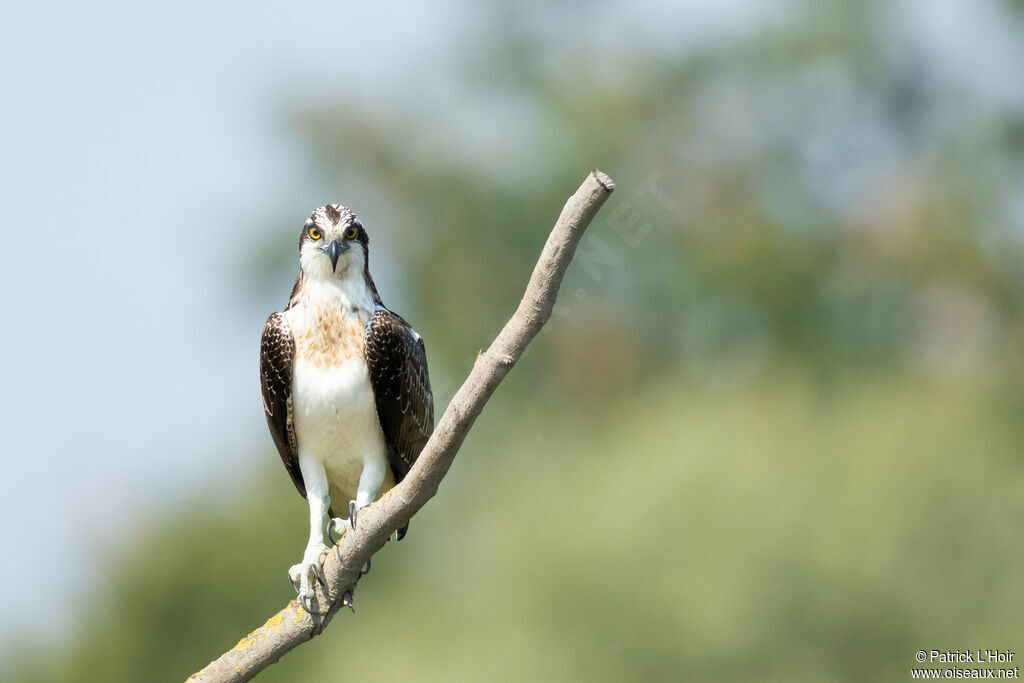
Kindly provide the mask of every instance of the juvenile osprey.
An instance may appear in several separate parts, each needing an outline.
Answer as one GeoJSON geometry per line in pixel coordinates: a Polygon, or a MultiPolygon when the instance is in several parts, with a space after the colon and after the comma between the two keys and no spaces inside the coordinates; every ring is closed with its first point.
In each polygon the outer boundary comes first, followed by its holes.
{"type": "Polygon", "coordinates": [[[312,579],[323,580],[321,564],[333,531],[343,533],[346,525],[356,526],[357,512],[402,479],[423,448],[433,429],[433,406],[423,340],[402,318],[384,307],[368,269],[368,235],[354,213],[344,206],[329,205],[316,209],[302,227],[299,242],[300,270],[285,311],[271,314],[264,328],[261,345],[261,373],[263,402],[269,428],[285,466],[299,492],[309,501],[310,536],[301,562],[289,568],[289,577],[303,604],[313,597],[312,579]],[[334,518],[333,505],[348,501],[348,519],[334,518]]]}

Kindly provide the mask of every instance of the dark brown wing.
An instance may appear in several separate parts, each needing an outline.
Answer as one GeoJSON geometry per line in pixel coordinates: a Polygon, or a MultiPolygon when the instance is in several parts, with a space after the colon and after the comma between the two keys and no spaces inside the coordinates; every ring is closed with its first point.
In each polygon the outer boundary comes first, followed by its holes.
{"type": "Polygon", "coordinates": [[[378,417],[388,446],[390,463],[397,483],[403,478],[419,455],[433,430],[433,399],[430,387],[425,350],[422,340],[401,317],[383,308],[378,308],[366,329],[365,355],[376,403],[378,417]]]}
{"type": "Polygon", "coordinates": [[[295,343],[284,314],[274,313],[268,318],[262,334],[260,363],[264,409],[269,428],[283,462],[299,492],[305,497],[306,492],[298,461],[297,444],[292,415],[292,383],[295,349],[295,343]]]}

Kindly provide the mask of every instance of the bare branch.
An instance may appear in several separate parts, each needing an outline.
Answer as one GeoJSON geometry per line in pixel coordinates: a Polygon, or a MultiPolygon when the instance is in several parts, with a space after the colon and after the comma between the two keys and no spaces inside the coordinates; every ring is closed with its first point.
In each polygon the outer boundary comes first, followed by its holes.
{"type": "Polygon", "coordinates": [[[609,176],[595,169],[568,200],[545,245],[518,308],[488,349],[479,355],[467,379],[451,401],[416,463],[402,482],[369,507],[360,511],[358,528],[345,534],[337,547],[338,554],[329,553],[323,566],[328,588],[316,587],[316,603],[321,612],[313,617],[304,611],[296,599],[189,680],[196,682],[247,681],[301,643],[318,636],[339,610],[350,605],[355,585],[367,560],[384,545],[388,538],[433,497],[473,423],[496,388],[551,315],[562,278],[589,223],[615,187],[609,176]]]}

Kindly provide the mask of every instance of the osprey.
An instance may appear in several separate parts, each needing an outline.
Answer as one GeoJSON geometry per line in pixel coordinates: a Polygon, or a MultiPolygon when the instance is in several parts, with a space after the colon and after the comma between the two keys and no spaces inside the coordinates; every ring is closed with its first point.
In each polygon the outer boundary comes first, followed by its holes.
{"type": "Polygon", "coordinates": [[[285,311],[272,314],[264,326],[261,344],[261,370],[263,405],[270,432],[293,483],[309,503],[310,535],[301,562],[291,567],[288,574],[304,608],[313,595],[312,579],[324,582],[321,566],[332,532],[343,533],[347,525],[355,529],[358,511],[402,479],[423,448],[433,429],[433,406],[424,343],[404,319],[384,307],[368,269],[368,235],[352,210],[335,204],[317,208],[304,223],[299,240],[300,269],[285,311]],[[348,501],[348,519],[336,518],[334,509],[348,501]]]}

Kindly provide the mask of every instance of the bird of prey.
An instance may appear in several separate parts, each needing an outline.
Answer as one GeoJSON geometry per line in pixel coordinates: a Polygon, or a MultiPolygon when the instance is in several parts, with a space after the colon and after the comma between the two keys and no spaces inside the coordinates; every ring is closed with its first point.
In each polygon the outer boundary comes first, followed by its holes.
{"type": "Polygon", "coordinates": [[[423,340],[402,317],[385,308],[368,269],[368,235],[356,215],[345,206],[327,205],[314,210],[302,228],[299,240],[299,272],[285,311],[273,313],[266,322],[261,340],[261,370],[263,405],[270,432],[292,481],[309,504],[310,536],[301,562],[289,568],[289,578],[308,612],[314,578],[323,582],[321,563],[334,533],[343,533],[347,525],[356,528],[358,511],[402,479],[420,453],[433,430],[433,404],[423,340]],[[348,519],[336,518],[334,510],[347,503],[348,519]]]}

